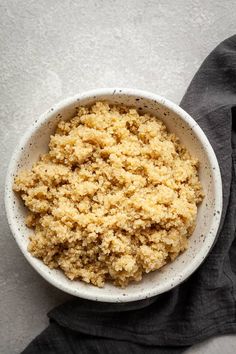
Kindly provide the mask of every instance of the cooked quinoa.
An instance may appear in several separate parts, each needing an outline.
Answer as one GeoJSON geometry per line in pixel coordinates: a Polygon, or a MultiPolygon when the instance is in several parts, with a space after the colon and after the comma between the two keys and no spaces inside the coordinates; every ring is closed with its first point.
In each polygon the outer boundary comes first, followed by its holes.
{"type": "Polygon", "coordinates": [[[203,195],[198,176],[198,163],[180,143],[178,137],[168,132],[162,121],[147,114],[139,114],[135,109],[98,102],[89,108],[80,106],[77,114],[69,121],[59,121],[55,134],[50,137],[49,151],[40,157],[39,161],[34,164],[31,170],[21,171],[15,179],[14,190],[19,193],[29,211],[25,224],[33,230],[29,240],[28,250],[34,256],[41,259],[51,268],[60,268],[70,280],[79,279],[102,288],[106,281],[112,281],[116,285],[126,287],[130,281],[141,281],[143,274],[159,269],[188,248],[188,238],[194,230],[197,213],[197,204],[202,201],[203,195]]]}

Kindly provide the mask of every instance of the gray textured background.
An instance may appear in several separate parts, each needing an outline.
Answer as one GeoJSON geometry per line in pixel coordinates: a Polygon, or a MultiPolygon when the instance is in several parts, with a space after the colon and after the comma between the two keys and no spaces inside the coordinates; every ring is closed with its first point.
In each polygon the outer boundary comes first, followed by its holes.
{"type": "MultiPolygon", "coordinates": [[[[82,0],[78,1],[42,0],[0,0],[0,115],[1,119],[0,130],[1,157],[0,182],[1,194],[0,219],[1,223],[0,254],[0,354],[19,353],[31,339],[47,325],[46,314],[48,310],[68,297],[48,284],[30,267],[21,254],[11,236],[4,212],[3,197],[5,173],[12,152],[21,135],[32,121],[53,104],[66,97],[92,88],[117,86],[144,89],[160,94],[178,103],[194,74],[205,57],[220,41],[236,32],[236,2],[232,0],[172,0],[151,1],[145,0],[82,0]]],[[[236,352],[236,335],[212,339],[192,348],[188,353],[199,353],[230,354],[236,352]]]]}

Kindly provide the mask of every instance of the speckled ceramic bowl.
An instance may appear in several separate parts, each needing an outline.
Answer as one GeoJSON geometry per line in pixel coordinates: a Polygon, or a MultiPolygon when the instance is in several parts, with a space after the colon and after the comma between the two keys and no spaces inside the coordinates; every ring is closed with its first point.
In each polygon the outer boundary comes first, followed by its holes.
{"type": "Polygon", "coordinates": [[[143,299],[165,292],[178,285],[191,275],[205,259],[215,240],[220,221],[222,206],[222,187],[220,171],[215,154],[207,138],[199,126],[188,114],[175,104],[155,94],[132,89],[98,89],[69,98],[52,107],[44,114],[35,120],[21,140],[12,157],[7,174],[6,182],[5,203],[9,224],[16,242],[26,258],[39,274],[50,283],[64,291],[79,297],[98,301],[113,302],[125,302],[143,299]],[[60,119],[69,119],[74,115],[76,107],[80,105],[89,105],[98,100],[105,100],[112,103],[121,103],[135,107],[141,112],[148,112],[161,118],[171,132],[175,132],[190,152],[200,160],[200,179],[205,193],[205,197],[198,210],[197,226],[190,240],[189,249],[178,257],[175,261],[165,266],[160,270],[145,275],[141,282],[131,284],[125,289],[117,288],[110,284],[106,284],[104,288],[100,288],[77,281],[69,281],[60,270],[50,270],[42,261],[32,257],[27,250],[29,230],[24,224],[26,210],[18,195],[12,191],[13,178],[17,173],[18,169],[31,167],[32,163],[36,161],[40,154],[47,151],[50,134],[54,133],[54,128],[60,119]]]}

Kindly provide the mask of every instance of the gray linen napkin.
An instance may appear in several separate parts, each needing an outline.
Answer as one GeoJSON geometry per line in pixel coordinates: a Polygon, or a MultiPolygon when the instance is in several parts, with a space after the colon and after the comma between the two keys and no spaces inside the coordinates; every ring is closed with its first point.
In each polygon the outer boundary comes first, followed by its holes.
{"type": "Polygon", "coordinates": [[[153,298],[132,303],[120,304],[97,303],[80,299],[75,299],[56,308],[49,313],[50,323],[49,327],[30,344],[23,352],[24,354],[35,353],[180,353],[193,344],[214,335],[236,332],[236,242],[235,238],[236,222],[236,182],[235,173],[236,121],[236,35],[220,44],[206,59],[192,81],[181,103],[182,107],[197,121],[208,137],[216,153],[221,170],[223,182],[223,213],[217,241],[206,260],[194,274],[185,282],[178,287],[169,292],[153,298]]]}

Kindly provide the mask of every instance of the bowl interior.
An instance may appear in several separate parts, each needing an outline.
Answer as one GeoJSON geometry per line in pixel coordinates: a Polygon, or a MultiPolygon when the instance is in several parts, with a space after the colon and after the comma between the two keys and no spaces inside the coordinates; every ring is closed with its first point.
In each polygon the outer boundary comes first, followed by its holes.
{"type": "Polygon", "coordinates": [[[6,206],[9,223],[15,238],[22,251],[31,264],[43,277],[54,285],[71,294],[85,298],[102,301],[121,302],[138,300],[159,294],[172,288],[188,277],[200,264],[206,256],[214,241],[220,220],[221,208],[221,193],[218,188],[221,182],[218,164],[211,146],[196,122],[190,118],[187,114],[175,105],[158,96],[143,94],[139,91],[132,93],[126,90],[108,90],[95,94],[86,94],[78,96],[57,105],[34,122],[12,157],[6,184],[6,206]],[[170,132],[174,132],[191,153],[200,160],[200,167],[199,171],[200,179],[204,189],[205,197],[198,209],[197,225],[193,234],[190,238],[189,249],[178,257],[175,261],[165,266],[160,270],[147,274],[140,283],[133,283],[123,290],[107,283],[104,288],[100,289],[82,282],[68,280],[60,270],[51,270],[39,260],[31,256],[27,251],[28,237],[31,231],[24,225],[24,218],[26,214],[26,210],[18,195],[12,192],[12,182],[19,169],[28,168],[38,159],[39,155],[47,151],[49,139],[60,119],[70,119],[75,113],[78,105],[89,105],[98,100],[105,100],[111,103],[123,104],[135,107],[141,112],[148,112],[163,120],[170,132]]]}

